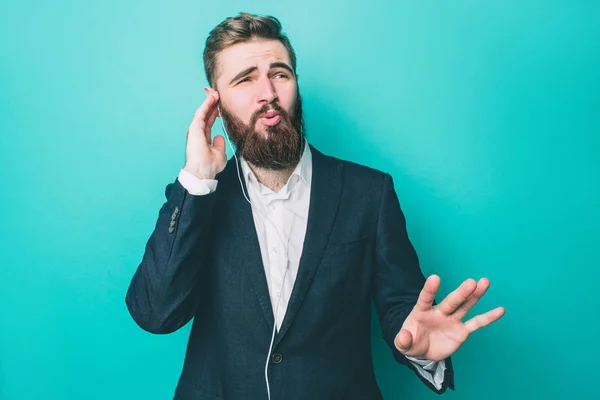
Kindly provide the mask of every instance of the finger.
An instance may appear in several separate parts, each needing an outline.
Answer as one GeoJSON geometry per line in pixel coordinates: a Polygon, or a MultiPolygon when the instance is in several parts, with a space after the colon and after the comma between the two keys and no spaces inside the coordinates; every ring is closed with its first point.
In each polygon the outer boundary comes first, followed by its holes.
{"type": "Polygon", "coordinates": [[[213,145],[214,147],[219,149],[220,150],[226,155],[225,140],[223,136],[221,135],[216,135],[213,141],[213,145]]]}
{"type": "Polygon", "coordinates": [[[481,278],[477,284],[476,290],[473,293],[452,315],[453,318],[457,320],[461,320],[473,307],[481,298],[485,294],[488,289],[490,285],[490,281],[486,278],[481,278]]]}
{"type": "Polygon", "coordinates": [[[444,314],[449,315],[455,312],[459,306],[460,306],[465,302],[468,297],[472,295],[475,290],[477,285],[474,279],[469,278],[462,283],[459,287],[447,296],[438,306],[439,310],[443,312],[444,314]]]}
{"type": "Polygon", "coordinates": [[[431,309],[435,296],[440,286],[440,277],[434,274],[429,277],[426,281],[423,288],[420,293],[419,297],[415,306],[414,309],[418,311],[425,311],[431,309]]]}
{"type": "Polygon", "coordinates": [[[397,334],[395,339],[394,341],[396,348],[401,352],[409,351],[412,346],[412,335],[409,331],[405,329],[401,329],[399,333],[397,334]]]}
{"type": "Polygon", "coordinates": [[[212,134],[212,126],[213,126],[218,114],[218,109],[216,105],[219,103],[215,103],[212,108],[208,117],[204,131],[207,141],[209,144],[212,140],[211,136],[212,134]]]}
{"type": "Polygon", "coordinates": [[[210,137],[206,138],[206,129],[210,113],[213,109],[218,101],[218,94],[209,94],[202,104],[196,111],[193,118],[190,126],[188,130],[188,139],[197,141],[199,145],[205,144],[207,145],[211,143],[210,137]],[[200,140],[204,136],[204,141],[200,140]]]}
{"type": "Polygon", "coordinates": [[[471,333],[494,322],[500,318],[506,313],[504,307],[499,307],[482,314],[478,315],[470,319],[464,324],[468,331],[471,333]]]}
{"type": "Polygon", "coordinates": [[[192,121],[192,125],[194,125],[199,128],[204,129],[206,126],[207,120],[210,113],[215,106],[218,101],[218,94],[211,93],[207,96],[203,102],[194,114],[192,121]]]}

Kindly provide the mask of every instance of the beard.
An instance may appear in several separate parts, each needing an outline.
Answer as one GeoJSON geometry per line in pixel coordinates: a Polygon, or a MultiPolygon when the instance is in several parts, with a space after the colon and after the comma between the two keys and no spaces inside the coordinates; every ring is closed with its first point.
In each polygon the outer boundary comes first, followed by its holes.
{"type": "Polygon", "coordinates": [[[298,90],[297,97],[292,112],[289,113],[276,103],[265,104],[253,114],[248,125],[244,124],[238,117],[234,115],[221,105],[221,115],[230,137],[236,147],[236,153],[242,156],[246,161],[255,166],[263,169],[280,170],[296,166],[300,160],[305,146],[304,133],[305,127],[302,112],[302,99],[298,90]],[[255,127],[260,115],[271,110],[276,110],[280,115],[280,121],[274,126],[263,125],[265,131],[257,131],[255,127]]]}

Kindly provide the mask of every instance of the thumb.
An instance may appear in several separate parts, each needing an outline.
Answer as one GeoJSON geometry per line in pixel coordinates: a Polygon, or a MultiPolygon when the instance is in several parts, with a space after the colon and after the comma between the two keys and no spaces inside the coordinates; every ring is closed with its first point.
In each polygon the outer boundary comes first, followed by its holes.
{"type": "Polygon", "coordinates": [[[398,350],[403,353],[409,350],[412,346],[412,342],[413,340],[412,335],[409,331],[405,329],[401,329],[399,333],[396,336],[394,342],[395,345],[398,350]]]}
{"type": "Polygon", "coordinates": [[[214,137],[213,142],[213,146],[219,149],[224,153],[225,153],[225,141],[223,136],[222,135],[218,135],[214,137]]]}

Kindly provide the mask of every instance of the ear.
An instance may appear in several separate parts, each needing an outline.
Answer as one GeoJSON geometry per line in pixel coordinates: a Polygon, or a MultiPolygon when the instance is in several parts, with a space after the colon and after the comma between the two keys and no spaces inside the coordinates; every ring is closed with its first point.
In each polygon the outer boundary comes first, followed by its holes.
{"type": "Polygon", "coordinates": [[[209,86],[205,86],[204,89],[206,95],[208,96],[215,92],[216,92],[216,90],[209,86]]]}

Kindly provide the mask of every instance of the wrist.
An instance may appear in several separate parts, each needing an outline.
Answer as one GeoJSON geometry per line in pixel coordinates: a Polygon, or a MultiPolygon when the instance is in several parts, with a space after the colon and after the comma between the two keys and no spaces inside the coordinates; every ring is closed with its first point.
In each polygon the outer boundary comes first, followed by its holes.
{"type": "Polygon", "coordinates": [[[185,165],[183,169],[184,170],[189,173],[193,175],[197,178],[202,180],[203,179],[214,179],[216,175],[216,174],[211,171],[186,165],[185,165]]]}

